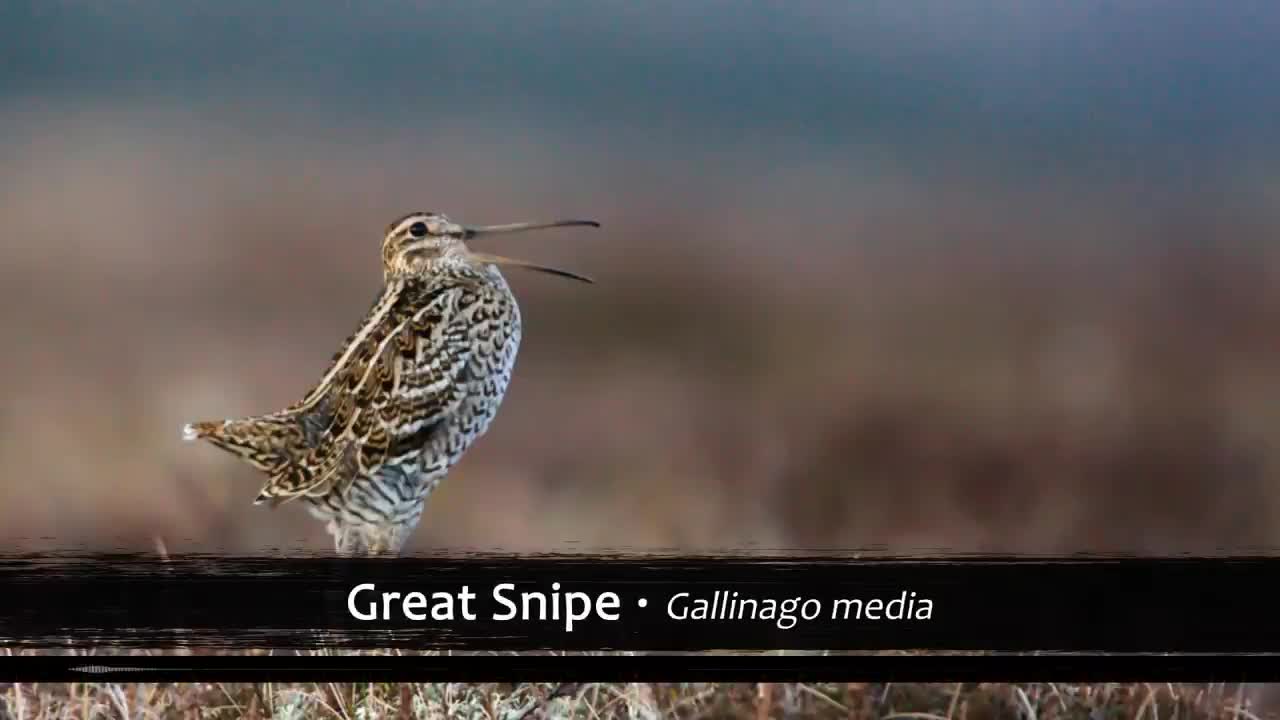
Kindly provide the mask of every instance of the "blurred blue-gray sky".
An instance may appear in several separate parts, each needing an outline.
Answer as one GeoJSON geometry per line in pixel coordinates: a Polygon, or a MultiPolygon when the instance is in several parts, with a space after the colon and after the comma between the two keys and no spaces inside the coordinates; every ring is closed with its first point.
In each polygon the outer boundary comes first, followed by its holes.
{"type": "Polygon", "coordinates": [[[757,146],[762,154],[813,151],[876,158],[914,176],[957,165],[1008,178],[1077,180],[1209,193],[1234,180],[1251,181],[1271,168],[1280,134],[1279,6],[1258,0],[1215,4],[1190,0],[1062,3],[977,0],[962,3],[870,2],[743,3],[730,1],[462,3],[388,2],[73,2],[7,2],[0,9],[0,87],[6,100],[167,101],[208,113],[238,113],[238,122],[265,130],[267,110],[298,110],[335,126],[424,130],[459,119],[501,131],[587,132],[638,152],[694,146],[757,146]]]}

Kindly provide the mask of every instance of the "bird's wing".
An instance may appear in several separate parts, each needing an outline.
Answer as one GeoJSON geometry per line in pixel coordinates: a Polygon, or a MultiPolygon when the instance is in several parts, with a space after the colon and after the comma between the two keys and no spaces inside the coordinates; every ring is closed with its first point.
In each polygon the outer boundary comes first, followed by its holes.
{"type": "Polygon", "coordinates": [[[302,424],[311,424],[309,450],[271,477],[257,499],[278,502],[307,494],[323,494],[336,485],[376,470],[386,461],[398,439],[440,422],[457,408],[466,390],[460,381],[472,352],[468,337],[469,316],[463,310],[463,298],[472,294],[461,286],[421,286],[405,283],[393,299],[381,299],[317,388],[298,407],[302,424]]]}
{"type": "Polygon", "coordinates": [[[190,423],[184,429],[184,438],[203,439],[242,458],[271,477],[291,472],[293,464],[319,444],[334,418],[330,407],[338,377],[349,368],[349,363],[360,359],[359,353],[372,334],[377,332],[400,301],[407,284],[398,280],[384,285],[359,327],[341,345],[321,379],[302,400],[280,411],[241,419],[190,423]]]}

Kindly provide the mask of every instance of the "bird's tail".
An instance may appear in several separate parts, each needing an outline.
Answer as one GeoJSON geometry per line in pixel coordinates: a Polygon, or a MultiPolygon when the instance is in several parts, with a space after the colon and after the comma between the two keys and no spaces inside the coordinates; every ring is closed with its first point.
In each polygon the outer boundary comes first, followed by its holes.
{"type": "Polygon", "coordinates": [[[204,440],[238,457],[269,476],[254,504],[269,503],[272,507],[301,496],[321,491],[350,453],[338,452],[317,468],[311,461],[312,450],[306,441],[305,430],[295,417],[277,414],[240,419],[191,423],[183,428],[183,438],[189,441],[204,440]]]}
{"type": "Polygon", "coordinates": [[[297,424],[289,419],[273,416],[262,416],[240,419],[189,423],[183,429],[183,438],[188,441],[204,440],[217,447],[236,456],[265,473],[273,475],[289,464],[293,454],[290,450],[300,437],[300,430],[297,424]]]}

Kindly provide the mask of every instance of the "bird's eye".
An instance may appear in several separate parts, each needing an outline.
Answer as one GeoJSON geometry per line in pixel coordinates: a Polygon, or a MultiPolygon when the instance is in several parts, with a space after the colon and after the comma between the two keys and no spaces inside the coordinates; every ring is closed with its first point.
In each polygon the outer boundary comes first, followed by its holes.
{"type": "Polygon", "coordinates": [[[423,222],[416,222],[410,226],[409,233],[414,237],[422,238],[427,234],[427,225],[423,222]]]}

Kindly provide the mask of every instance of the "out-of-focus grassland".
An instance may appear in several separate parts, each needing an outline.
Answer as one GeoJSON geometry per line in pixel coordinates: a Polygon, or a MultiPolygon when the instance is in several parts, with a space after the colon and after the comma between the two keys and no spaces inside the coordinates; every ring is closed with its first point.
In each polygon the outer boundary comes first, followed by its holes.
{"type": "Polygon", "coordinates": [[[378,289],[378,232],[390,218],[411,209],[441,210],[472,223],[592,215],[605,229],[509,238],[492,249],[565,265],[599,278],[593,287],[510,273],[526,313],[526,342],[500,418],[432,499],[411,549],[791,548],[884,546],[902,552],[929,550],[1203,552],[1275,545],[1280,514],[1280,287],[1274,253],[1280,214],[1264,188],[1236,200],[1148,204],[1115,188],[1019,184],[963,177],[858,176],[815,155],[781,168],[709,150],[701,176],[667,175],[660,159],[582,151],[597,141],[441,132],[432,142],[356,131],[258,136],[181,115],[102,112],[12,112],[0,175],[0,320],[6,340],[0,359],[0,534],[9,547],[148,547],[160,536],[171,552],[328,547],[322,529],[297,506],[271,511],[251,506],[260,479],[226,455],[178,440],[183,422],[273,410],[306,391],[378,289]]]}

